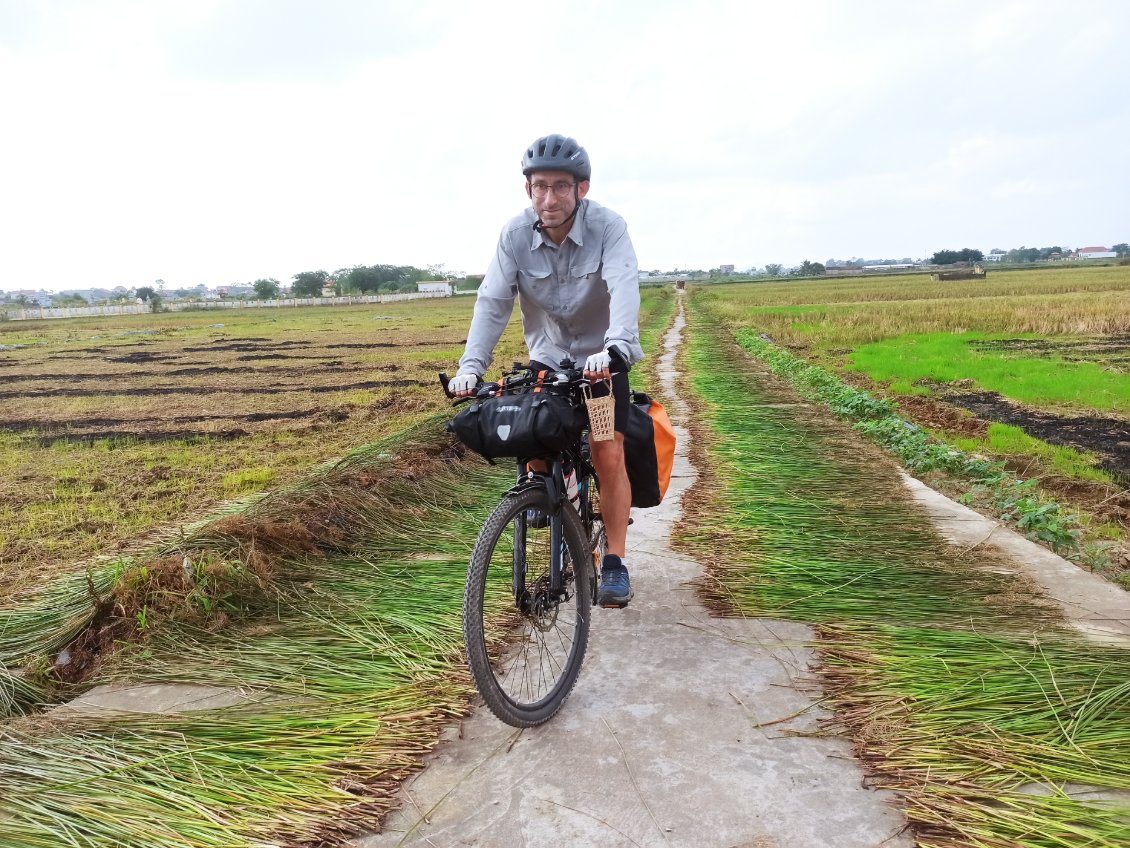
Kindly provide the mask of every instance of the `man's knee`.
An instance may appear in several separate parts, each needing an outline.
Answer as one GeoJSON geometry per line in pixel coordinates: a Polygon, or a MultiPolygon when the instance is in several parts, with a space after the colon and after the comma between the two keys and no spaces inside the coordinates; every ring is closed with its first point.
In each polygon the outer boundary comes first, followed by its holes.
{"type": "Polygon", "coordinates": [[[612,470],[624,467],[624,442],[622,433],[616,433],[614,439],[601,442],[590,442],[590,448],[592,457],[599,473],[601,468],[612,470]]]}

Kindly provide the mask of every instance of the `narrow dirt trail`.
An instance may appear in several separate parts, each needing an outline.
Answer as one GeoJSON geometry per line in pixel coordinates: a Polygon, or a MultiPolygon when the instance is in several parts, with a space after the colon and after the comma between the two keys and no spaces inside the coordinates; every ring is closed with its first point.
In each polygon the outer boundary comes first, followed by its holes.
{"type": "MultiPolygon", "coordinates": [[[[846,739],[793,736],[790,732],[813,730],[822,716],[807,670],[814,633],[805,625],[766,619],[713,619],[686,583],[702,573],[701,565],[676,554],[669,547],[670,529],[679,516],[681,497],[697,473],[688,460],[689,433],[677,425],[679,445],[671,488],[662,507],[634,513],[627,556],[637,597],[623,611],[595,610],[589,654],[576,689],[561,713],[546,726],[516,733],[481,707],[429,757],[425,768],[401,790],[402,808],[387,821],[384,832],[353,841],[356,848],[408,845],[532,848],[543,846],[693,846],[697,848],[903,848],[912,844],[891,793],[868,790],[846,739]]],[[[682,311],[667,339],[659,371],[676,425],[685,423],[688,410],[676,396],[675,358],[683,325],[682,311]]]]}

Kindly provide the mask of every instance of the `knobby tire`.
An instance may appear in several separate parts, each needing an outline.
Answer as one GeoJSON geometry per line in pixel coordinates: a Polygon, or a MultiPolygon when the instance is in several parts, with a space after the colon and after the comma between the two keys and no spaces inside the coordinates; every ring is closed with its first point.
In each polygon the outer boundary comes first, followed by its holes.
{"type": "Polygon", "coordinates": [[[566,600],[540,613],[522,613],[516,608],[513,592],[515,560],[528,559],[530,566],[524,580],[527,591],[535,591],[549,575],[548,542],[542,543],[552,530],[526,528],[526,510],[551,511],[546,490],[536,488],[506,495],[484,523],[471,556],[463,606],[464,637],[470,668],[478,690],[489,708],[501,721],[516,727],[532,727],[548,721],[563,705],[576,683],[587,645],[592,599],[592,552],[581,519],[569,505],[562,508],[558,517],[567,554],[563,564],[568,575],[566,600]]]}

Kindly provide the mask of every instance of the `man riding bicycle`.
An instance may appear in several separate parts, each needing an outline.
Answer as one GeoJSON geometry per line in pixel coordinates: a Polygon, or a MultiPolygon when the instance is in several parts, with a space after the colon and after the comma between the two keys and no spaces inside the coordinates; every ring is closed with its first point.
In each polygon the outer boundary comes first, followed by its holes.
{"type": "MultiPolygon", "coordinates": [[[[526,192],[533,206],[509,221],[502,230],[495,255],[480,286],[464,354],[449,388],[456,396],[469,397],[493,360],[493,351],[512,314],[515,296],[520,304],[525,339],[534,371],[558,369],[565,358],[583,364],[587,380],[610,380],[615,402],[615,439],[590,442],[589,448],[600,485],[601,512],[608,537],[608,550],[602,565],[598,604],[607,607],[625,607],[633,595],[624,559],[632,494],[624,463],[624,432],[630,400],[626,369],[643,358],[638,332],[639,293],[637,260],[622,217],[587,198],[592,168],[587,152],[574,139],[555,134],[539,138],[528,147],[521,160],[526,192]]],[[[595,383],[593,396],[607,395],[609,383],[595,383]]]]}

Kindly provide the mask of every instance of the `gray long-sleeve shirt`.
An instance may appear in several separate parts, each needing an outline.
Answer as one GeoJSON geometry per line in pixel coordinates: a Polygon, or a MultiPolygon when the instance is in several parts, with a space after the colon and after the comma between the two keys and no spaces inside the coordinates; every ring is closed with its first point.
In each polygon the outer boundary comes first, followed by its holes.
{"type": "Polygon", "coordinates": [[[580,368],[588,356],[615,344],[632,364],[644,358],[638,331],[639,295],[637,259],[623,219],[614,212],[588,199],[582,201],[567,238],[559,246],[532,227],[538,218],[532,209],[527,209],[504,226],[495,255],[480,286],[464,355],[460,360],[458,373],[484,375],[493,358],[493,351],[512,314],[516,295],[520,304],[525,340],[532,360],[557,365],[567,356],[580,368]]]}

